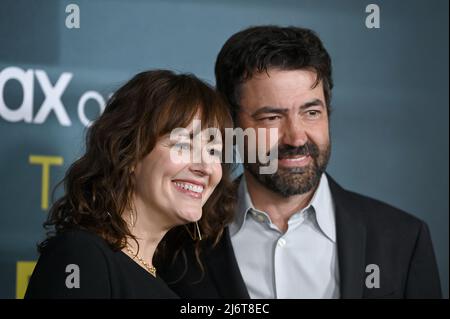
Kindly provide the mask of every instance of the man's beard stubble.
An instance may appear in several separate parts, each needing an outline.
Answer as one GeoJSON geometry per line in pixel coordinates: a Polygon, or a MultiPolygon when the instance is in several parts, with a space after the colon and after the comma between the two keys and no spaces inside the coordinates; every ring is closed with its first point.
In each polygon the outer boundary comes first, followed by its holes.
{"type": "Polygon", "coordinates": [[[259,169],[262,165],[257,158],[257,163],[246,163],[244,166],[252,176],[264,186],[270,190],[284,197],[288,197],[294,195],[305,194],[318,186],[321,176],[325,172],[331,153],[331,143],[327,144],[325,149],[321,150],[315,143],[309,141],[300,147],[295,147],[287,145],[280,146],[278,150],[278,158],[281,159],[291,156],[301,155],[309,155],[312,159],[311,163],[303,167],[283,167],[279,166],[276,172],[272,174],[260,174],[259,169]]]}

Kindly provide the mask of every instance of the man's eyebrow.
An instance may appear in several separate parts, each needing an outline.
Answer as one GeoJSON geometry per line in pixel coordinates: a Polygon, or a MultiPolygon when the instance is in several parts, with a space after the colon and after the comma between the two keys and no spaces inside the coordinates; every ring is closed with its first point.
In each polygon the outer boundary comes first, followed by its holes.
{"type": "Polygon", "coordinates": [[[257,116],[261,114],[267,113],[284,114],[288,113],[289,109],[285,108],[281,108],[270,106],[265,106],[258,109],[250,115],[253,117],[257,116]]]}
{"type": "Polygon", "coordinates": [[[307,102],[300,106],[300,110],[303,110],[312,106],[320,106],[324,107],[325,106],[323,102],[319,99],[314,99],[314,100],[307,102]]]}
{"type": "MultiPolygon", "coordinates": [[[[282,108],[271,106],[265,106],[258,109],[250,115],[253,117],[255,117],[261,114],[269,113],[280,114],[285,114],[289,112],[289,108],[282,108]]],[[[324,107],[325,106],[323,102],[319,99],[315,99],[301,105],[299,110],[303,110],[313,106],[320,106],[324,107]]]]}

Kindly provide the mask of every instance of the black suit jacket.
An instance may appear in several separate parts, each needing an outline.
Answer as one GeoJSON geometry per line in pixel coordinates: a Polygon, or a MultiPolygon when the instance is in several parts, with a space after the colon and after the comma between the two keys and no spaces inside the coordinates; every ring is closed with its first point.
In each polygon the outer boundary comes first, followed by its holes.
{"type": "MultiPolygon", "coordinates": [[[[339,284],[341,298],[441,298],[440,281],[431,239],[427,225],[421,220],[384,203],[343,189],[328,175],[329,184],[335,205],[339,271],[339,284]],[[380,288],[370,288],[366,287],[366,278],[372,271],[366,273],[366,266],[375,263],[380,269],[380,288]]],[[[193,252],[193,246],[189,244],[184,248],[185,254],[180,255],[173,263],[164,265],[161,274],[172,289],[183,298],[250,298],[239,269],[233,250],[228,230],[227,230],[215,248],[207,241],[203,242],[202,260],[204,272],[200,270],[193,252]]]]}

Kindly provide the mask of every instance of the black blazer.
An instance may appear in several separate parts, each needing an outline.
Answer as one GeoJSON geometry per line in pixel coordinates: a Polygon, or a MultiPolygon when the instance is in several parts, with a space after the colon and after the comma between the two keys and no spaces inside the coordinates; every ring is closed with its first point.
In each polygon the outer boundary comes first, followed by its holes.
{"type": "MultiPolygon", "coordinates": [[[[329,184],[335,205],[339,271],[340,277],[339,284],[341,298],[441,298],[441,289],[437,266],[428,227],[424,222],[413,216],[381,202],[343,189],[328,175],[329,184]],[[366,267],[369,263],[379,265],[380,275],[380,288],[367,288],[365,283],[367,277],[371,272],[366,273],[366,267]]],[[[162,274],[169,286],[182,298],[250,298],[239,269],[233,250],[228,229],[215,249],[209,242],[203,243],[202,261],[205,269],[203,274],[198,267],[191,244],[184,247],[185,254],[180,256],[172,263],[167,263],[162,274]]]]}

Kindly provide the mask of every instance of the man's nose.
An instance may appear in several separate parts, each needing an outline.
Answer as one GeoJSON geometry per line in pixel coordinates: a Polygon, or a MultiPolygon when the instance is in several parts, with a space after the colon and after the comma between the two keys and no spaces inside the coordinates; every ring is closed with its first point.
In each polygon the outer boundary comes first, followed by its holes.
{"type": "Polygon", "coordinates": [[[282,129],[281,143],[286,145],[290,145],[296,147],[304,145],[308,140],[305,128],[304,128],[299,119],[293,118],[289,118],[286,124],[282,129]]]}

